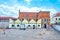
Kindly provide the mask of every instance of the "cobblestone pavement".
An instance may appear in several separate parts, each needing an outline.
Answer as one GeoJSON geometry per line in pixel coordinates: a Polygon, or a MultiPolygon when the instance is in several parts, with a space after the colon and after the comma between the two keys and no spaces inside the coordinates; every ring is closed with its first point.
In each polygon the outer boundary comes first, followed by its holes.
{"type": "Polygon", "coordinates": [[[28,29],[24,30],[14,29],[8,29],[6,30],[6,34],[4,36],[3,31],[4,30],[0,29],[0,40],[60,40],[60,33],[52,29],[48,30],[44,29],[28,29]]]}

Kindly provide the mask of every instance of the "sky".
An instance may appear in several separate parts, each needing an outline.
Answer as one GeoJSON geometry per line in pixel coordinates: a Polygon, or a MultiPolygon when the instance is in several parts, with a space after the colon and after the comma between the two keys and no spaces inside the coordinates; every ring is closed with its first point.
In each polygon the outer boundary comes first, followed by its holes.
{"type": "Polygon", "coordinates": [[[33,12],[46,11],[50,11],[50,15],[52,18],[53,14],[54,14],[58,12],[60,12],[60,0],[0,0],[0,16],[5,16],[18,17],[19,11],[20,10],[22,12],[33,12]]]}

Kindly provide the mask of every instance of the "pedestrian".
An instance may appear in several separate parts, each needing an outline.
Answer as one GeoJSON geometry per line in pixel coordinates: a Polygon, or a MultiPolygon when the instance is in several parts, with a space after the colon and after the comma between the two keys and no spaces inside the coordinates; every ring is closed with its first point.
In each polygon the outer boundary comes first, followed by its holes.
{"type": "Polygon", "coordinates": [[[3,33],[5,36],[5,32],[6,28],[2,28],[2,29],[4,33],[3,33]]]}

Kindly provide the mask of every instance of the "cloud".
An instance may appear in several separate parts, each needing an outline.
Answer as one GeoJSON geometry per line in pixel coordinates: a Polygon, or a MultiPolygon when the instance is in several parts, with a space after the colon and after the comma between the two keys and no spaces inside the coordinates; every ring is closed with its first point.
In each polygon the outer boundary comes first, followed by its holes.
{"type": "Polygon", "coordinates": [[[2,5],[4,4],[0,5],[0,13],[5,14],[5,16],[11,16],[14,17],[15,16],[18,17],[18,11],[14,6],[2,5]],[[13,15],[13,16],[12,16],[12,15],[13,15]]]}
{"type": "Polygon", "coordinates": [[[51,18],[52,17],[54,13],[58,12],[56,10],[52,8],[48,9],[44,7],[33,7],[29,8],[21,5],[20,6],[15,4],[16,5],[10,6],[3,4],[1,4],[0,7],[0,13],[3,14],[8,15],[6,16],[18,17],[19,12],[18,14],[20,8],[21,13],[22,12],[39,12],[40,10],[43,11],[50,11],[51,16],[50,14],[51,18]]]}
{"type": "Polygon", "coordinates": [[[24,0],[29,4],[31,4],[29,3],[33,0],[24,0]]]}
{"type": "Polygon", "coordinates": [[[41,8],[41,11],[50,11],[50,16],[52,17],[57,11],[55,9],[51,8],[49,9],[45,8],[41,8]]]}
{"type": "Polygon", "coordinates": [[[31,0],[24,0],[27,2],[31,2],[31,0]]]}

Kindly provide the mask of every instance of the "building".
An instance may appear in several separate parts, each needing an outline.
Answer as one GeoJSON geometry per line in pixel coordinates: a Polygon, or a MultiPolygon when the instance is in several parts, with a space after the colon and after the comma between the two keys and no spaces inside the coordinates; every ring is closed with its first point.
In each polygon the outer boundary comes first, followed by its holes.
{"type": "Polygon", "coordinates": [[[41,23],[42,28],[45,28],[50,27],[50,12],[48,11],[40,11],[38,15],[38,19],[41,19],[42,20],[41,23]]]}
{"type": "Polygon", "coordinates": [[[17,18],[9,18],[9,28],[17,28],[17,24],[20,23],[15,21],[18,21],[17,18]]]}
{"type": "Polygon", "coordinates": [[[0,16],[0,27],[5,27],[5,28],[9,26],[9,17],[5,17],[4,15],[4,17],[0,16]]]}
{"type": "Polygon", "coordinates": [[[56,24],[60,25],[60,12],[59,12],[55,14],[54,14],[53,18],[54,22],[54,24],[56,24]]]}
{"type": "Polygon", "coordinates": [[[21,20],[17,19],[15,22],[15,26],[16,28],[20,28],[21,26],[21,20]]]}
{"type": "Polygon", "coordinates": [[[19,17],[18,18],[19,20],[23,20],[25,19],[28,20],[28,24],[31,24],[27,26],[30,26],[34,28],[38,28],[38,26],[41,26],[39,28],[46,28],[50,26],[50,12],[49,11],[40,11],[40,12],[21,12],[19,11],[19,17]],[[40,19],[40,23],[39,22],[37,23],[37,21],[40,19]],[[32,21],[31,21],[32,20],[32,21]],[[40,25],[39,24],[40,24],[40,25]],[[32,26],[33,25],[33,26],[32,26]],[[37,26],[38,25],[38,26],[37,26]]]}
{"type": "Polygon", "coordinates": [[[19,10],[19,17],[18,18],[8,17],[0,17],[0,26],[3,27],[16,28],[34,28],[32,29],[39,28],[46,28],[50,27],[50,12],[49,11],[45,11],[35,12],[20,12],[19,10]]]}
{"type": "Polygon", "coordinates": [[[9,19],[12,18],[10,19],[15,19],[15,18],[3,16],[0,16],[0,27],[3,27],[1,28],[6,27],[4,28],[9,27],[9,19]]]}

